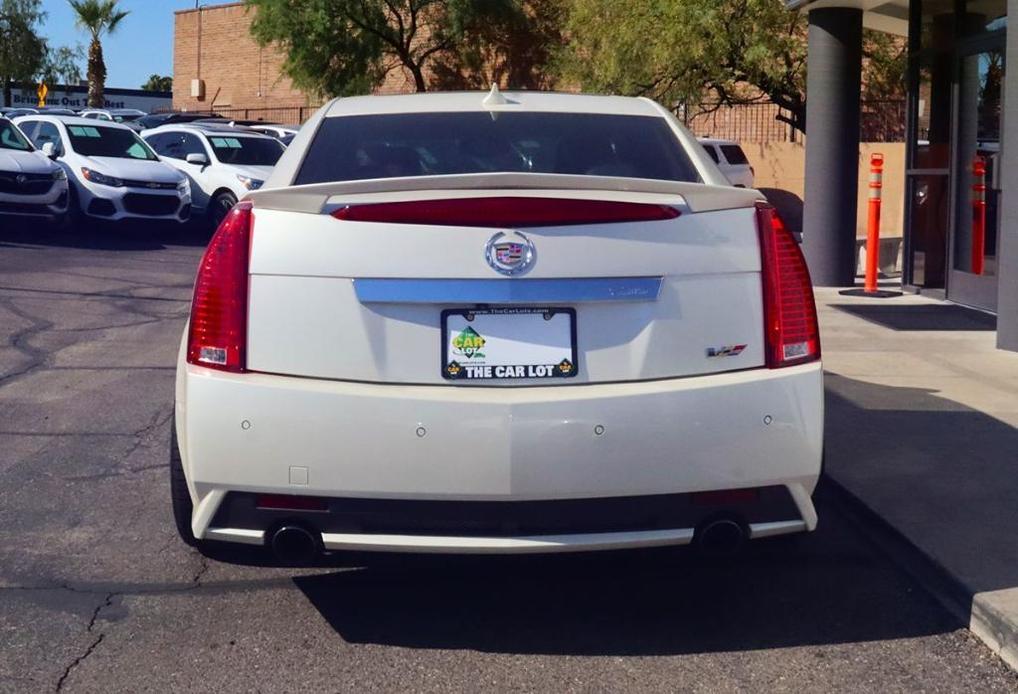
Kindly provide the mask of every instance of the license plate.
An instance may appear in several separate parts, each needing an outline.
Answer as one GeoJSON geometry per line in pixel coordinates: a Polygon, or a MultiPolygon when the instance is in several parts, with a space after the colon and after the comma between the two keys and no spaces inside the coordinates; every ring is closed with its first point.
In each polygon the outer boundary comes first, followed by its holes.
{"type": "Polygon", "coordinates": [[[486,380],[571,378],[577,374],[575,310],[571,308],[536,308],[508,307],[470,310],[446,310],[442,312],[442,377],[452,380],[486,380]]]}

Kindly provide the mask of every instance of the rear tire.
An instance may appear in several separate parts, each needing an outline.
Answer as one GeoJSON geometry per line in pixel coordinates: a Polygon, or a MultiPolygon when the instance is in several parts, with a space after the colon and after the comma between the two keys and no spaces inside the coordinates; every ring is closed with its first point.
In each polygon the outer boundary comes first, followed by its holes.
{"type": "Polygon", "coordinates": [[[200,542],[194,535],[191,528],[191,519],[193,511],[193,505],[184,475],[177,437],[174,417],[171,421],[170,460],[170,486],[172,510],[177,531],[184,543],[193,547],[198,547],[200,542]]]}
{"type": "Polygon", "coordinates": [[[235,195],[227,191],[217,194],[212,200],[209,209],[209,218],[214,228],[217,229],[223,220],[238,201],[235,195]]]}

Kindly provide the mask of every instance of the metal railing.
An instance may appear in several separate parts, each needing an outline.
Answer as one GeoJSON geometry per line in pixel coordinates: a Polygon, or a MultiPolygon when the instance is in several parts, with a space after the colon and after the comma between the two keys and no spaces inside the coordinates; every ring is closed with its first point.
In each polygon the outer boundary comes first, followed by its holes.
{"type": "MultiPolygon", "coordinates": [[[[697,105],[681,106],[675,110],[677,115],[697,137],[712,137],[743,142],[802,142],[803,135],[787,123],[778,119],[779,115],[789,115],[788,111],[770,102],[760,102],[730,106],[706,103],[697,105]]],[[[865,142],[902,142],[905,138],[905,100],[900,100],[862,101],[860,119],[860,141],[865,142]]],[[[215,112],[228,119],[255,120],[285,124],[302,124],[318,109],[320,105],[295,105],[258,108],[212,108],[215,112]]]]}
{"type": "MultiPolygon", "coordinates": [[[[675,110],[676,116],[698,137],[710,137],[745,142],[765,143],[770,142],[797,142],[803,140],[803,135],[786,122],[778,120],[779,115],[789,115],[788,111],[770,102],[734,105],[705,104],[681,106],[675,110]]],[[[860,128],[860,142],[903,142],[905,138],[905,100],[861,101],[860,128]]]]}
{"type": "Polygon", "coordinates": [[[294,106],[285,106],[258,108],[251,108],[213,107],[213,111],[227,119],[263,121],[269,123],[289,124],[298,125],[303,124],[321,105],[296,105],[294,106]]]}

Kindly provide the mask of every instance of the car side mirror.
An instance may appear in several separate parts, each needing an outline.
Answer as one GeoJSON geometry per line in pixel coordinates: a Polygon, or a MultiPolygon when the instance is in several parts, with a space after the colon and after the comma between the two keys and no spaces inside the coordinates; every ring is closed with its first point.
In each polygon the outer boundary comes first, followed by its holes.
{"type": "Polygon", "coordinates": [[[208,159],[206,155],[201,153],[191,153],[186,155],[186,163],[204,166],[208,165],[208,159]]]}
{"type": "Polygon", "coordinates": [[[52,142],[47,142],[42,145],[41,150],[45,156],[51,159],[58,159],[59,154],[54,143],[52,142]]]}

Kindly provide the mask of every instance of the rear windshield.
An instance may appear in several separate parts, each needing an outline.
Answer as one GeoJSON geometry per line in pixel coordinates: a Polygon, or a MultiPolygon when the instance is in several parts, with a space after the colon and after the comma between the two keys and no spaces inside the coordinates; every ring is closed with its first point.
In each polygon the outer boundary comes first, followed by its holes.
{"type": "Polygon", "coordinates": [[[324,120],[296,178],[295,184],[401,177],[498,172],[547,173],[627,177],[693,182],[701,179],[665,120],[659,117],[563,113],[519,113],[455,112],[331,117],[324,120]]]}
{"type": "Polygon", "coordinates": [[[0,119],[0,149],[8,149],[22,151],[31,151],[32,147],[27,140],[13,124],[6,120],[0,119]]]}
{"type": "Polygon", "coordinates": [[[151,150],[133,131],[122,128],[106,127],[99,125],[66,125],[72,149],[80,155],[93,157],[105,157],[153,160],[158,159],[151,150]]]}
{"type": "Polygon", "coordinates": [[[732,165],[743,165],[748,164],[748,159],[739,145],[722,145],[721,148],[728,163],[732,165]]]}
{"type": "Polygon", "coordinates": [[[210,135],[208,139],[219,162],[228,164],[243,165],[274,166],[284,151],[283,147],[276,139],[265,137],[238,137],[225,135],[210,135]]]}

